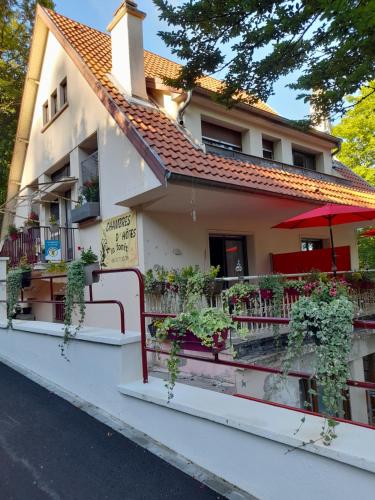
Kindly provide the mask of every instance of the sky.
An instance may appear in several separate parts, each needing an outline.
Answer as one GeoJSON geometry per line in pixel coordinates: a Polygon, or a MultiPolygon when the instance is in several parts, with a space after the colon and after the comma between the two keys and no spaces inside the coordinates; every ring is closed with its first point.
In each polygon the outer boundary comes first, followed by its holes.
{"type": "MultiPolygon", "coordinates": [[[[114,11],[120,6],[121,0],[55,0],[56,8],[57,12],[102,31],[106,31],[106,27],[112,19],[114,11]]],[[[158,20],[158,11],[151,0],[138,0],[137,3],[139,9],[147,13],[144,23],[144,48],[163,56],[178,62],[175,55],[172,55],[170,50],[164,43],[158,35],[158,31],[168,29],[167,25],[158,20]]],[[[300,101],[296,100],[296,93],[284,86],[288,83],[292,81],[292,75],[287,77],[280,79],[275,88],[275,95],[268,100],[268,104],[277,112],[281,115],[291,119],[300,119],[305,118],[308,113],[308,105],[300,101]]]]}

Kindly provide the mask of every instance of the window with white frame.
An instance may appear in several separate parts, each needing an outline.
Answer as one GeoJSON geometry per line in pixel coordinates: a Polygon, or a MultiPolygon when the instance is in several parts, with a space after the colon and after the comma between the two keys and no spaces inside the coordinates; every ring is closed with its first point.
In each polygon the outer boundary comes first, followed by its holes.
{"type": "Polygon", "coordinates": [[[201,123],[202,133],[202,139],[203,143],[209,145],[226,149],[233,151],[242,152],[242,133],[238,131],[219,125],[204,120],[203,119],[201,123]]]}

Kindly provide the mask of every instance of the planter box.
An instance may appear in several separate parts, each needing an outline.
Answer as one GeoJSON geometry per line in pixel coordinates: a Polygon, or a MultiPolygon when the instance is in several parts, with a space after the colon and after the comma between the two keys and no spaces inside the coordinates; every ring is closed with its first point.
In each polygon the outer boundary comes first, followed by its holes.
{"type": "Polygon", "coordinates": [[[224,330],[221,334],[217,333],[213,335],[213,347],[208,347],[201,344],[201,340],[197,337],[191,332],[187,331],[183,337],[181,337],[172,332],[169,333],[169,339],[173,341],[174,340],[180,339],[180,343],[181,349],[194,351],[205,352],[220,352],[226,348],[226,340],[228,336],[228,330],[224,330]]]}
{"type": "Polygon", "coordinates": [[[272,300],[273,298],[273,291],[270,289],[261,289],[260,291],[260,295],[263,300],[272,300]]]}
{"type": "Polygon", "coordinates": [[[82,222],[89,219],[94,218],[100,215],[100,202],[88,202],[81,206],[72,209],[71,214],[72,222],[77,223],[82,222]]]}
{"type": "Polygon", "coordinates": [[[85,285],[88,286],[93,285],[91,284],[99,282],[100,278],[100,276],[95,274],[94,276],[93,272],[99,270],[100,270],[100,266],[98,262],[95,263],[87,265],[84,266],[85,278],[85,285]]]}

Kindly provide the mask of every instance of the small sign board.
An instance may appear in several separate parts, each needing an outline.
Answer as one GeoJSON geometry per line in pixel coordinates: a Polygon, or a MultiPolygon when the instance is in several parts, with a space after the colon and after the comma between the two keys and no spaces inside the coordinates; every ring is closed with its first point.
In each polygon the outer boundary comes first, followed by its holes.
{"type": "Polygon", "coordinates": [[[61,241],[59,240],[45,240],[45,258],[47,261],[56,262],[60,262],[61,260],[61,241]]]}
{"type": "Polygon", "coordinates": [[[101,266],[105,268],[115,269],[125,267],[130,267],[138,265],[137,225],[136,211],[130,211],[124,214],[103,221],[101,227],[101,266]]]}

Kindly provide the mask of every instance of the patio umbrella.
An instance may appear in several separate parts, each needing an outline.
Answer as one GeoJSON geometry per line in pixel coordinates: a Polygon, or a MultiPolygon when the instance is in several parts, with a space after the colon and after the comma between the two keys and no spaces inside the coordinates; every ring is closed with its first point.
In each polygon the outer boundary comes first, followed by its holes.
{"type": "Polygon", "coordinates": [[[320,227],[325,226],[329,227],[331,244],[332,260],[332,269],[335,276],[337,270],[332,228],[333,225],[375,220],[375,208],[353,206],[333,204],[327,204],[323,206],[303,213],[292,218],[286,220],[272,227],[277,228],[292,229],[297,228],[320,227]]]}
{"type": "Polygon", "coordinates": [[[374,237],[375,235],[375,229],[371,229],[369,230],[368,230],[361,234],[360,237],[374,237]]]}

